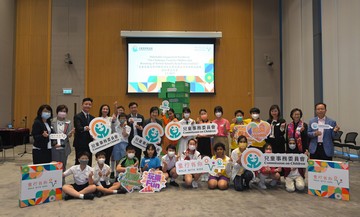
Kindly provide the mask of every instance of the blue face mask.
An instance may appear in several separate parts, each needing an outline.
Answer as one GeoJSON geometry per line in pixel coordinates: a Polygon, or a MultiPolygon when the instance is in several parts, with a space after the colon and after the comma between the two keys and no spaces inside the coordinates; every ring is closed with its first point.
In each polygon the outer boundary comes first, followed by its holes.
{"type": "Polygon", "coordinates": [[[236,117],[237,122],[242,122],[243,121],[243,117],[239,116],[240,117],[236,117]]]}
{"type": "Polygon", "coordinates": [[[47,120],[48,119],[51,117],[51,113],[49,112],[42,112],[41,116],[42,118],[47,120]]]}
{"type": "Polygon", "coordinates": [[[123,124],[124,124],[126,120],[120,120],[120,123],[123,124]]]}

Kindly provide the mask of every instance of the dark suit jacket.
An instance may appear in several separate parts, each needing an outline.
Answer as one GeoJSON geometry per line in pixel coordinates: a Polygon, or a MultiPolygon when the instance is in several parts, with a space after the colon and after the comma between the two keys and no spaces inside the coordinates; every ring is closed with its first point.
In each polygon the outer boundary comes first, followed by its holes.
{"type": "Polygon", "coordinates": [[[89,126],[89,124],[93,118],[95,117],[89,114],[89,119],[91,120],[87,120],[83,112],[80,112],[74,116],[74,122],[75,132],[73,146],[77,148],[86,146],[86,149],[89,149],[88,144],[93,140],[89,132],[90,131],[84,131],[84,127],[87,126],[89,126]]]}
{"type": "MultiPolygon", "coordinates": [[[[130,132],[128,140],[129,144],[131,144],[131,142],[134,137],[134,126],[132,122],[131,124],[129,120],[131,117],[130,113],[128,116],[127,114],[127,122],[131,129],[131,132],[130,132]]],[[[137,124],[143,126],[144,126],[144,116],[140,115],[142,114],[137,114],[137,116],[136,117],[141,119],[143,121],[140,123],[137,124]]],[[[137,130],[137,135],[141,137],[142,137],[142,130],[135,129],[137,130]]]]}
{"type": "MultiPolygon", "coordinates": [[[[43,119],[36,118],[34,121],[32,128],[32,135],[34,139],[34,146],[41,149],[48,149],[48,147],[49,137],[43,137],[42,135],[44,131],[48,131],[47,130],[45,123],[41,120],[43,119]]],[[[50,128],[51,128],[51,132],[47,132],[49,133],[47,134],[54,133],[51,127],[51,123],[49,119],[48,123],[50,128]]]]}

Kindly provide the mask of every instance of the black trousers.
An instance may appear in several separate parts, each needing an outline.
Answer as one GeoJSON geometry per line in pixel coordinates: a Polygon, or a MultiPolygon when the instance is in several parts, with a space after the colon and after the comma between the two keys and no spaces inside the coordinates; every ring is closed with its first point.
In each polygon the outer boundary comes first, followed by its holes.
{"type": "Polygon", "coordinates": [[[249,188],[249,184],[253,177],[253,173],[251,171],[245,170],[243,174],[240,176],[236,175],[233,181],[234,181],[234,187],[236,191],[242,191],[248,188],[249,188]]]}
{"type": "Polygon", "coordinates": [[[310,154],[310,158],[313,159],[323,160],[332,161],[332,156],[330,156],[330,157],[326,155],[323,144],[322,143],[318,143],[317,146],[316,150],[314,154],[310,154]]]}

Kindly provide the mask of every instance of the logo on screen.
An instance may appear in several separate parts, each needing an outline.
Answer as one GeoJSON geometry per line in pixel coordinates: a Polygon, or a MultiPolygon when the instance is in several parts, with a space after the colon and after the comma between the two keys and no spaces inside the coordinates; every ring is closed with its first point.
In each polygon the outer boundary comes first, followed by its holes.
{"type": "Polygon", "coordinates": [[[137,46],[133,46],[132,48],[133,52],[137,52],[138,51],[138,47],[137,46]]]}

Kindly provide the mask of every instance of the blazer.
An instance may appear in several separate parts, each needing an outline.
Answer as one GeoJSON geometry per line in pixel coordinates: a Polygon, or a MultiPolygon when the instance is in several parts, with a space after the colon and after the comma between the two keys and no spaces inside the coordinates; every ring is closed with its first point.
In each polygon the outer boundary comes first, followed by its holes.
{"type": "MultiPolygon", "coordinates": [[[[131,142],[134,137],[134,127],[133,123],[130,123],[129,119],[131,118],[131,114],[130,114],[128,115],[127,116],[128,126],[130,126],[131,130],[130,135],[129,133],[129,137],[128,139],[130,145],[131,143],[131,142]]],[[[142,114],[137,114],[137,116],[136,117],[141,119],[143,121],[138,125],[144,126],[144,116],[140,115],[142,114]]],[[[142,137],[142,130],[135,129],[137,130],[137,135],[141,137],[142,137]]]]}
{"type": "MultiPolygon", "coordinates": [[[[61,140],[61,145],[64,146],[65,151],[65,155],[67,156],[71,153],[71,149],[70,144],[69,137],[68,137],[64,140],[61,140]]],[[[66,119],[64,121],[67,126],[66,132],[63,133],[69,136],[70,133],[72,129],[73,128],[70,120],[66,119]]],[[[52,127],[54,131],[54,133],[58,133],[57,124],[57,118],[54,118],[51,122],[52,127]]],[[[57,141],[55,140],[54,139],[53,144],[57,144],[57,141]]]]}
{"type": "MultiPolygon", "coordinates": [[[[48,147],[49,137],[43,137],[42,135],[44,131],[48,131],[45,124],[42,120],[41,118],[36,118],[34,121],[32,128],[32,135],[34,139],[34,143],[33,145],[37,148],[44,149],[48,149],[48,147]]],[[[47,133],[50,134],[54,132],[52,128],[51,131],[47,133]]],[[[51,127],[51,122],[49,121],[48,121],[50,129],[51,127]]]]}
{"type": "MultiPolygon", "coordinates": [[[[337,132],[334,132],[333,129],[324,129],[323,138],[323,145],[325,153],[328,157],[332,157],[334,154],[334,147],[333,140],[337,134],[337,132]]],[[[316,151],[317,147],[317,143],[318,137],[314,135],[316,130],[311,127],[312,123],[317,123],[318,121],[318,117],[314,117],[309,121],[308,128],[308,136],[310,140],[309,143],[309,152],[313,155],[316,151]]],[[[325,120],[325,124],[327,124],[333,127],[337,126],[336,121],[335,121],[326,116],[325,120]]]]}
{"type": "Polygon", "coordinates": [[[90,134],[89,131],[85,131],[84,128],[85,126],[89,126],[90,123],[94,118],[95,117],[89,114],[89,119],[91,120],[87,120],[83,112],[81,110],[81,112],[75,115],[74,118],[74,122],[75,132],[73,146],[77,148],[86,146],[87,150],[89,148],[88,145],[93,139],[90,134]]]}

